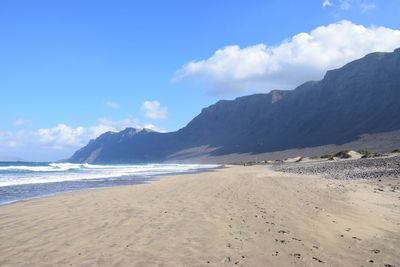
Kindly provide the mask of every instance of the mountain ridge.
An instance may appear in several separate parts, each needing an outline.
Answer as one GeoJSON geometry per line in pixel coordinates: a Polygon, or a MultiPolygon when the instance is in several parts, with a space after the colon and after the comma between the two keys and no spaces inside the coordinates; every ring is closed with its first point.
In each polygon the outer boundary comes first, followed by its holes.
{"type": "Polygon", "coordinates": [[[321,81],[311,81],[304,83],[293,90],[274,90],[266,94],[257,94],[239,97],[233,100],[221,100],[214,104],[202,109],[201,113],[180,130],[168,133],[147,132],[128,135],[123,131],[107,137],[102,135],[75,153],[68,161],[77,162],[160,162],[174,160],[175,155],[180,155],[179,160],[196,160],[196,155],[201,151],[202,155],[217,158],[232,154],[249,154],[256,155],[293,149],[303,149],[333,144],[340,145],[356,141],[362,135],[370,135],[400,130],[400,48],[390,53],[376,52],[349,63],[340,68],[328,71],[321,81]]]}

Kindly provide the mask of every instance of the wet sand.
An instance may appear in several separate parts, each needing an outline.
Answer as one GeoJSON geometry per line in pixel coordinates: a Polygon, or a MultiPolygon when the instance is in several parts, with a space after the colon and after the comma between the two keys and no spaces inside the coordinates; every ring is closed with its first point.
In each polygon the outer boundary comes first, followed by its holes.
{"type": "Polygon", "coordinates": [[[400,194],[386,189],[385,185],[399,184],[398,179],[384,178],[380,182],[373,180],[339,180],[327,179],[316,176],[276,172],[265,166],[231,166],[223,169],[202,173],[166,177],[152,184],[100,189],[69,193],[7,205],[0,207],[0,266],[236,266],[386,266],[400,266],[400,194]]]}

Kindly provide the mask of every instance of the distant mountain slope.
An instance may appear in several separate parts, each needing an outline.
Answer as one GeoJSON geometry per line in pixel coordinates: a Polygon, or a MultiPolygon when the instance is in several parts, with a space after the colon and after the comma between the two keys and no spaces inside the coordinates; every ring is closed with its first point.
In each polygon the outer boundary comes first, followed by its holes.
{"type": "Polygon", "coordinates": [[[215,157],[233,154],[258,154],[293,149],[300,149],[333,144],[343,144],[357,140],[360,135],[382,133],[400,130],[400,48],[391,53],[373,53],[335,70],[328,71],[322,81],[308,82],[291,91],[273,91],[267,94],[258,94],[241,97],[231,101],[223,100],[206,108],[185,127],[176,132],[168,133],[158,133],[145,130],[127,129],[118,133],[105,133],[74,154],[69,160],[75,162],[158,162],[167,160],[191,158],[194,162],[199,155],[215,157]]]}

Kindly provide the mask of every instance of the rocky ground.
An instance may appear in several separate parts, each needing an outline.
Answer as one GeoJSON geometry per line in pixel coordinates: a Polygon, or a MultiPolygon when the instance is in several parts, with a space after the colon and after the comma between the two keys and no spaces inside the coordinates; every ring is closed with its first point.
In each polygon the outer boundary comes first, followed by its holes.
{"type": "Polygon", "coordinates": [[[277,162],[272,164],[272,168],[277,171],[284,172],[302,174],[319,174],[326,178],[341,179],[370,179],[393,178],[400,178],[400,153],[392,154],[388,156],[372,158],[351,159],[331,160],[319,160],[304,162],[277,162]]]}

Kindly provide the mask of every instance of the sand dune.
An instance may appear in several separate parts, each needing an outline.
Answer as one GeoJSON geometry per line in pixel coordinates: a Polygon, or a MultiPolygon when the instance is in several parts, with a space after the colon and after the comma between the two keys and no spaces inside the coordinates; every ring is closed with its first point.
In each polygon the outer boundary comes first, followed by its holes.
{"type": "MultiPolygon", "coordinates": [[[[167,177],[153,184],[93,190],[63,194],[56,196],[22,202],[0,207],[0,266],[217,266],[352,266],[370,266],[372,261],[379,266],[398,266],[400,262],[400,221],[399,192],[375,191],[377,181],[355,180],[351,181],[331,180],[317,177],[275,172],[264,166],[231,166],[211,172],[167,177]]],[[[379,183],[398,183],[397,181],[386,179],[379,183]]]]}

